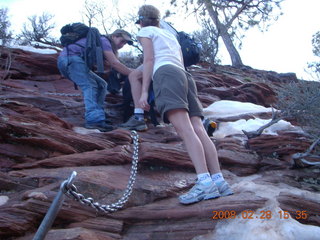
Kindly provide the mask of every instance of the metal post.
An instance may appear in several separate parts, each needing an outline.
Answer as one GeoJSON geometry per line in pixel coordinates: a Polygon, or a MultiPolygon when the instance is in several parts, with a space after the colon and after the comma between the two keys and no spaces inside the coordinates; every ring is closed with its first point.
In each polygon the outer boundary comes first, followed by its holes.
{"type": "Polygon", "coordinates": [[[74,179],[77,174],[74,170],[68,179],[68,180],[63,181],[61,185],[58,193],[54,199],[50,207],[40,225],[33,239],[34,240],[43,240],[50,229],[62,205],[64,200],[65,186],[69,187],[72,183],[74,179]]]}

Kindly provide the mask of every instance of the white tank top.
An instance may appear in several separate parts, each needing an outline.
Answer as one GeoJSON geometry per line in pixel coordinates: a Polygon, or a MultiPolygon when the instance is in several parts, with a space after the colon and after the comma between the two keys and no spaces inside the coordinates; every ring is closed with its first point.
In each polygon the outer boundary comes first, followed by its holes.
{"type": "Polygon", "coordinates": [[[145,37],[151,39],[153,44],[155,61],[154,62],[153,75],[159,67],[169,64],[174,65],[184,70],[183,62],[182,57],[181,48],[175,35],[173,35],[170,31],[156,27],[152,26],[147,26],[149,27],[144,27],[139,31],[137,35],[139,37],[145,37]]]}

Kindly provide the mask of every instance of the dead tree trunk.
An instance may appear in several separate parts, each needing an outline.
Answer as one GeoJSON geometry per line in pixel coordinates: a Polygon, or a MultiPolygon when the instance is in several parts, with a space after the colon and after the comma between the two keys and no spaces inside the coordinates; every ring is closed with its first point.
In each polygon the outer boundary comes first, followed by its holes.
{"type": "Polygon", "coordinates": [[[244,64],[243,64],[239,53],[234,45],[234,44],[228,32],[228,31],[227,27],[223,24],[221,22],[218,17],[218,12],[215,10],[213,8],[209,1],[205,1],[205,5],[207,10],[209,13],[210,17],[213,21],[217,28],[219,35],[221,36],[226,47],[231,59],[232,65],[233,66],[238,68],[244,66],[244,64]]]}

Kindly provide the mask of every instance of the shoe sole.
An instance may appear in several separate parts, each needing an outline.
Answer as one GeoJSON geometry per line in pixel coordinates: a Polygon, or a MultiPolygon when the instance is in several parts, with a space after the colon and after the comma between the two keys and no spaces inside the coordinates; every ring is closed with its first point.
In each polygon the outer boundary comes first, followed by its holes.
{"type": "Polygon", "coordinates": [[[227,190],[229,191],[226,191],[219,194],[223,197],[231,195],[232,195],[235,193],[231,190],[227,190]]]}
{"type": "Polygon", "coordinates": [[[221,196],[222,195],[218,192],[217,192],[210,194],[206,194],[206,197],[205,195],[204,200],[207,200],[217,198],[221,196]]]}
{"type": "Polygon", "coordinates": [[[190,201],[186,201],[179,199],[180,203],[183,204],[188,205],[186,204],[191,204],[199,202],[203,200],[208,200],[218,198],[221,196],[219,193],[213,193],[211,194],[207,194],[197,198],[198,199],[194,199],[193,201],[188,200],[190,201]]]}
{"type": "Polygon", "coordinates": [[[124,127],[120,126],[120,128],[128,130],[144,131],[146,131],[148,130],[148,127],[146,126],[130,127],[124,127]]]}
{"type": "Polygon", "coordinates": [[[113,128],[108,129],[104,128],[94,127],[84,127],[87,129],[96,129],[102,132],[108,132],[114,130],[113,128]]]}

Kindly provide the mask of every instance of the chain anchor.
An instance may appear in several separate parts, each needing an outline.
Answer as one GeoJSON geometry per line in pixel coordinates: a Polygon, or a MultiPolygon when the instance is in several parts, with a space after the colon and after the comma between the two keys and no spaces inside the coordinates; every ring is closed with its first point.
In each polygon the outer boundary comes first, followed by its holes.
{"type": "Polygon", "coordinates": [[[77,174],[74,170],[69,177],[69,178],[61,183],[58,194],[57,194],[52,203],[36,233],[33,239],[34,240],[43,240],[50,229],[63,203],[64,199],[64,194],[66,190],[66,187],[72,185],[73,182],[77,174]]]}
{"type": "Polygon", "coordinates": [[[76,187],[73,183],[76,176],[77,176],[77,172],[73,171],[67,180],[63,181],[60,186],[58,194],[57,194],[37,231],[33,239],[34,240],[43,240],[50,229],[63,203],[65,195],[72,197],[77,201],[85,205],[90,206],[97,210],[105,213],[109,213],[114,212],[122,208],[129,198],[132,192],[134,183],[136,179],[138,163],[139,144],[139,136],[136,131],[131,131],[131,137],[133,140],[133,147],[132,164],[131,171],[127,186],[121,198],[116,202],[108,205],[104,205],[94,201],[92,198],[86,198],[80,193],[78,191],[76,187]]]}

